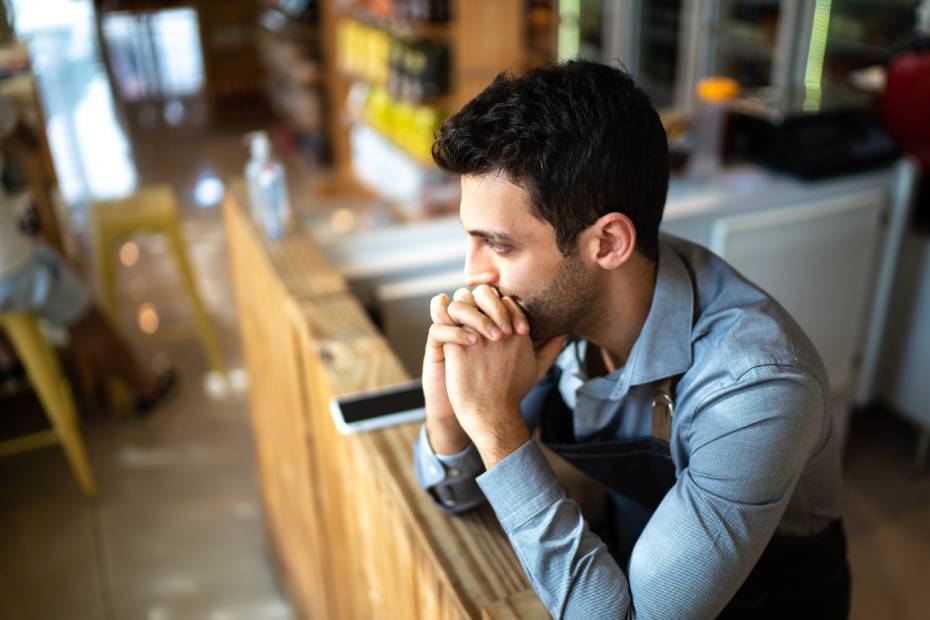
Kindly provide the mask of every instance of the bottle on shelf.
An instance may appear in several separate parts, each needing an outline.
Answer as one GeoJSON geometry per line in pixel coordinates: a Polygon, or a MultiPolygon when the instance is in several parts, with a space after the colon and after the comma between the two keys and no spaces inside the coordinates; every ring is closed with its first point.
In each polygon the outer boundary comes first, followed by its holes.
{"type": "Polygon", "coordinates": [[[285,172],[282,164],[271,157],[271,145],[267,133],[263,131],[256,131],[246,135],[250,148],[250,159],[245,166],[245,173],[250,203],[250,211],[254,222],[263,229],[268,237],[273,240],[281,239],[289,225],[291,212],[287,193],[285,172]]]}

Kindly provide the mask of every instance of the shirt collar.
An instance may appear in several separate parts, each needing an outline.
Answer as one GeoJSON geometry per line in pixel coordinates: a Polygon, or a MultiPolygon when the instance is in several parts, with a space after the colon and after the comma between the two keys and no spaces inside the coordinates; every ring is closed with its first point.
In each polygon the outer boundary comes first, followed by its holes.
{"type": "Polygon", "coordinates": [[[611,393],[610,398],[616,400],[623,398],[628,392],[631,385],[641,385],[684,373],[691,365],[692,358],[691,343],[694,296],[691,279],[684,261],[666,241],[660,239],[655,289],[648,316],[611,393]]]}

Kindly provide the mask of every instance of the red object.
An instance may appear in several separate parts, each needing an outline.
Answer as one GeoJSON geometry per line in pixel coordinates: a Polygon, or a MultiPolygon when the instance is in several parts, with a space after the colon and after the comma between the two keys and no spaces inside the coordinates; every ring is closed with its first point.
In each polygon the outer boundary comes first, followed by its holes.
{"type": "Polygon", "coordinates": [[[883,121],[904,150],[916,156],[920,161],[925,174],[930,173],[930,49],[922,51],[910,51],[899,54],[893,58],[888,68],[886,89],[882,104],[883,121]]]}

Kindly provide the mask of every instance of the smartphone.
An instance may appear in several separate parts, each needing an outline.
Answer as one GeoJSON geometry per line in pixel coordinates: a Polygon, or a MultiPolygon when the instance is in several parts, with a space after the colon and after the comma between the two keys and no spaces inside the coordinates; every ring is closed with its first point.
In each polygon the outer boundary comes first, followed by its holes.
{"type": "Polygon", "coordinates": [[[330,401],[330,410],[338,430],[343,434],[348,434],[421,420],[425,418],[424,397],[420,378],[409,382],[388,387],[345,395],[330,401]]]}

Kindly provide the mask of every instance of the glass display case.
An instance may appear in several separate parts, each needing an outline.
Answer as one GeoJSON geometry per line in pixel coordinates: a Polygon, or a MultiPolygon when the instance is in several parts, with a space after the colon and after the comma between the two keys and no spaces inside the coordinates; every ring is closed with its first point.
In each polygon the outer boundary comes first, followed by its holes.
{"type": "Polygon", "coordinates": [[[658,107],[677,106],[691,108],[696,80],[709,75],[724,75],[735,78],[745,88],[753,90],[774,86],[781,87],[790,82],[790,64],[794,56],[791,38],[795,36],[798,17],[806,3],[795,0],[632,0],[621,2],[606,0],[560,0],[559,5],[559,58],[582,57],[621,64],[630,71],[658,107]]]}
{"type": "Polygon", "coordinates": [[[693,110],[695,102],[695,87],[700,78],[725,75],[738,81],[747,97],[756,98],[778,109],[791,109],[811,100],[819,106],[821,89],[826,83],[848,85],[850,72],[886,61],[911,39],[918,0],[623,0],[558,0],[558,46],[560,59],[582,57],[626,66],[659,108],[670,106],[693,110]]]}
{"type": "Polygon", "coordinates": [[[612,21],[609,16],[611,3],[604,0],[558,0],[557,56],[560,61],[575,58],[607,62],[609,55],[606,50],[612,39],[608,30],[612,21]]]}
{"type": "Polygon", "coordinates": [[[711,18],[705,26],[708,35],[705,40],[707,46],[704,73],[711,75],[723,75],[735,79],[744,88],[751,90],[768,86],[777,80],[774,71],[779,33],[784,21],[784,10],[780,0],[759,1],[731,0],[721,0],[711,4],[711,18]]]}
{"type": "Polygon", "coordinates": [[[834,0],[831,5],[823,68],[823,79],[832,82],[847,82],[849,73],[873,65],[887,63],[893,54],[906,46],[912,37],[919,0],[834,0]]]}
{"type": "Polygon", "coordinates": [[[813,18],[816,2],[803,0],[691,0],[690,31],[696,39],[693,45],[694,53],[693,65],[687,73],[688,78],[681,91],[680,103],[690,108],[694,102],[694,92],[697,81],[706,76],[726,76],[736,80],[749,97],[757,96],[767,101],[792,100],[795,96],[794,91],[802,86],[807,52],[810,46],[813,18]]]}
{"type": "Polygon", "coordinates": [[[622,2],[607,0],[561,0],[559,4],[558,59],[582,58],[621,65],[633,74],[658,108],[675,104],[681,39],[683,0],[626,0],[622,2]]]}
{"type": "Polygon", "coordinates": [[[675,91],[678,75],[682,19],[682,0],[656,0],[641,3],[640,24],[635,52],[636,74],[640,84],[650,96],[654,105],[661,108],[673,105],[675,101],[675,91]]]}

